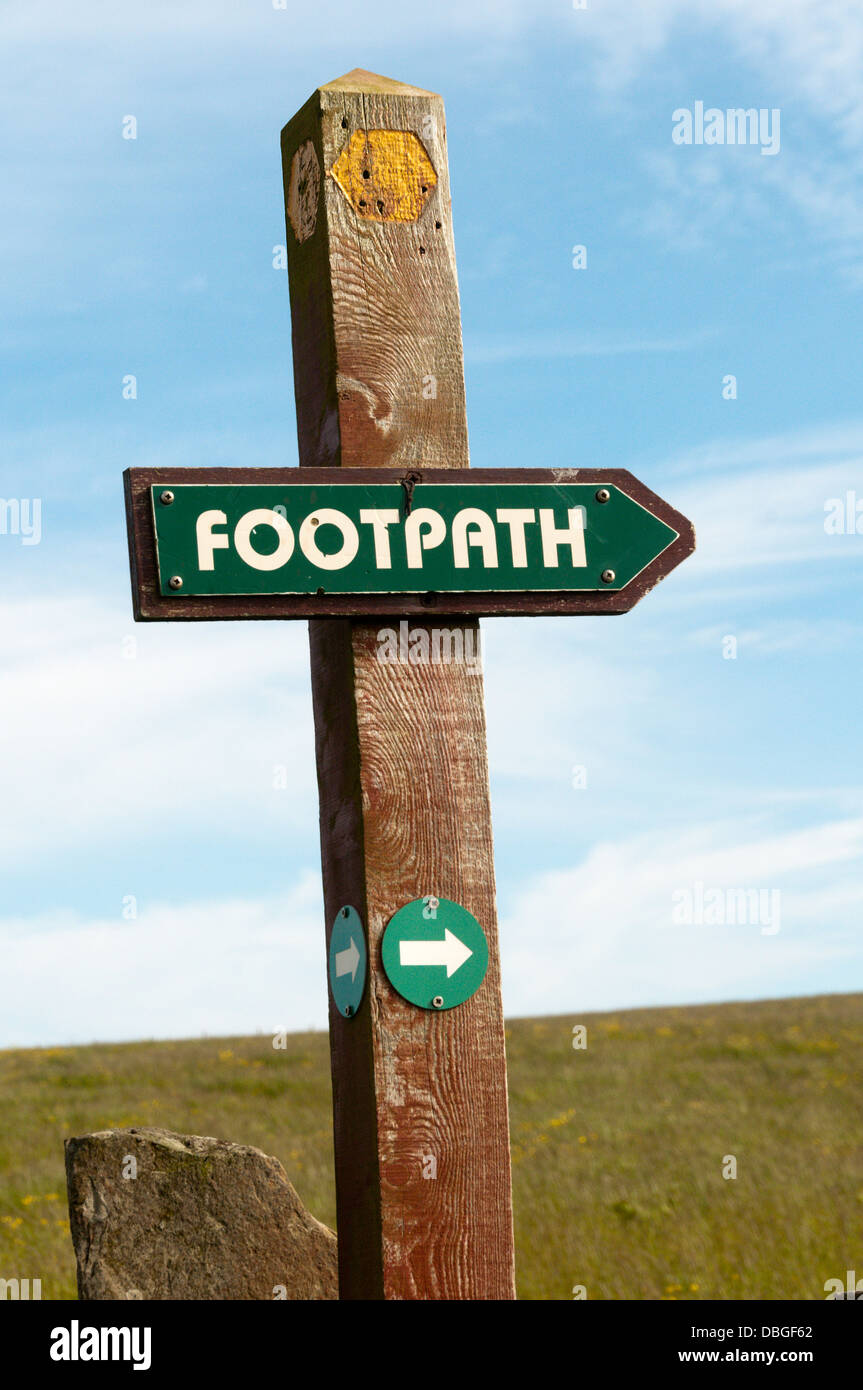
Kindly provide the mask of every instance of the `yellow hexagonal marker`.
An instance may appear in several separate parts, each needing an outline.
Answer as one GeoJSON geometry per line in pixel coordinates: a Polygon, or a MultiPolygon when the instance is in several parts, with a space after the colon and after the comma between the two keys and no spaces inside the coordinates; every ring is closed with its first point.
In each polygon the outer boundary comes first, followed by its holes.
{"type": "Polygon", "coordinates": [[[330,171],[340,189],[359,215],[377,221],[416,222],[437,181],[437,176],[428,154],[418,137],[412,132],[379,129],[354,132],[330,171]]]}

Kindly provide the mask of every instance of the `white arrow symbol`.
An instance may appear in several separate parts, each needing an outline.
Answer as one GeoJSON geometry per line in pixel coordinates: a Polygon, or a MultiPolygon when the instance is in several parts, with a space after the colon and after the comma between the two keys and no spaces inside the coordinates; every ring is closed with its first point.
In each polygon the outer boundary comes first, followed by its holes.
{"type": "Polygon", "coordinates": [[[444,941],[422,940],[403,940],[399,943],[400,953],[400,964],[404,966],[446,966],[447,978],[451,976],[471,957],[474,952],[449,930],[445,929],[444,941]]]}
{"type": "Polygon", "coordinates": [[[354,981],[360,958],[360,954],[352,936],[349,947],[335,954],[335,973],[337,978],[349,974],[354,981]]]}

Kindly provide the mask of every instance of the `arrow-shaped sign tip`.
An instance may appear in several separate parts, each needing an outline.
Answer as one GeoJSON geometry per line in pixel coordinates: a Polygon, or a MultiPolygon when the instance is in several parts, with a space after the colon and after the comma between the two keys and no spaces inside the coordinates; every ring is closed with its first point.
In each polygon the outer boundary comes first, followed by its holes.
{"type": "Polygon", "coordinates": [[[349,947],[342,951],[336,953],[336,978],[349,974],[353,982],[355,979],[360,959],[360,954],[353,938],[351,936],[349,947]]]}
{"type": "Polygon", "coordinates": [[[446,963],[448,979],[474,954],[471,949],[448,929],[445,929],[446,963]]]}

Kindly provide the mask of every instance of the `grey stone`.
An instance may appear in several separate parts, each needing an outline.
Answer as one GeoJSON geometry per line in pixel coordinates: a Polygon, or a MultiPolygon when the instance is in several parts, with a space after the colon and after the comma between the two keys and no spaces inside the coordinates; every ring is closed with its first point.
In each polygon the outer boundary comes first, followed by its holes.
{"type": "Polygon", "coordinates": [[[152,1127],[92,1133],[66,1141],[66,1169],[72,1240],[76,1252],[79,1299],[86,1300],[134,1299],[211,1300],[336,1299],[338,1295],[336,1235],[307,1211],[278,1160],[253,1147],[207,1137],[183,1135],[152,1127]]]}

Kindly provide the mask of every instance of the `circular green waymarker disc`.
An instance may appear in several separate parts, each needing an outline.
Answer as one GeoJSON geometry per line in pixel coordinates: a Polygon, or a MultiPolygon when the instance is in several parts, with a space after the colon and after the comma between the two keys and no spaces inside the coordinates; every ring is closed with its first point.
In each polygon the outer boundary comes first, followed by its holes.
{"type": "Polygon", "coordinates": [[[339,1012],[345,1017],[355,1016],[362,998],[367,972],[367,951],[364,931],[359,916],[353,907],[345,906],[339,911],[332,929],[329,952],[329,976],[332,995],[339,1012]]]}
{"type": "Polygon", "coordinates": [[[479,922],[465,908],[448,899],[428,896],[405,905],[394,914],[385,931],[382,944],[382,958],[385,971],[393,987],[406,999],[422,1008],[445,1010],[461,1004],[473,995],[482,983],[488,967],[488,943],[479,922]]]}

